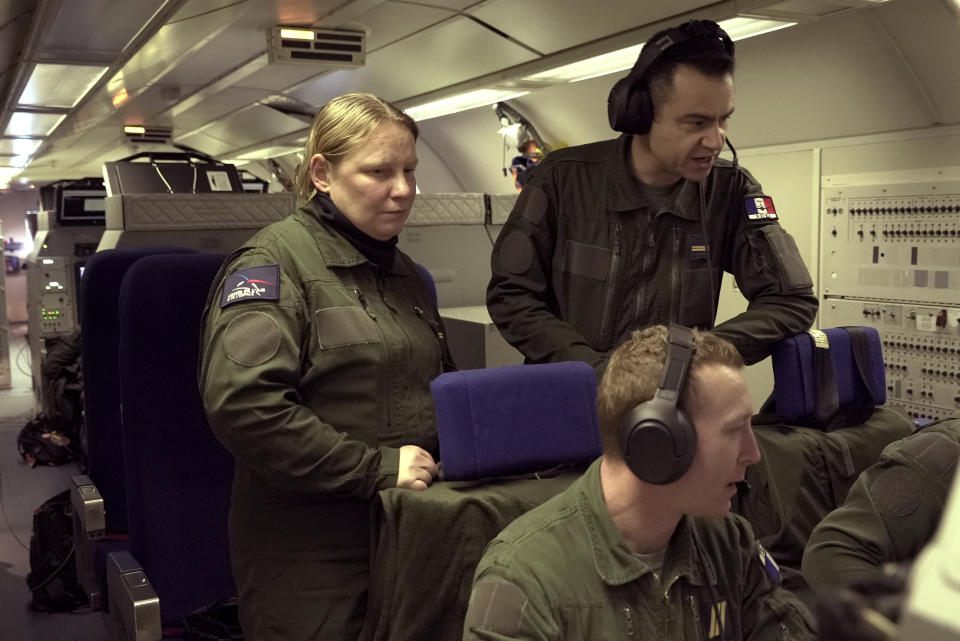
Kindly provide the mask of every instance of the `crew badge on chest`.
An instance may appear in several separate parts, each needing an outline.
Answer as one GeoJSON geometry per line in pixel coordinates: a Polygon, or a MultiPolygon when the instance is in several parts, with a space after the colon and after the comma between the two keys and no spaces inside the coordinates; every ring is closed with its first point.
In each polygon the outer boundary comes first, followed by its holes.
{"type": "Polygon", "coordinates": [[[280,272],[278,264],[249,267],[233,273],[224,280],[221,298],[220,307],[223,308],[235,303],[252,300],[279,300],[279,280],[280,272]]]}

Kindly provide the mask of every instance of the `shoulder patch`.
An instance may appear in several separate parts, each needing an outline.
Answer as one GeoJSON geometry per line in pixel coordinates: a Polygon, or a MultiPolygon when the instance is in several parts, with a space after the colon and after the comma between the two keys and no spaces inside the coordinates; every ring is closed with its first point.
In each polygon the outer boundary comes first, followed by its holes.
{"type": "Polygon", "coordinates": [[[473,586],[465,619],[466,630],[484,629],[510,637],[518,635],[528,600],[523,590],[511,582],[502,580],[481,580],[473,586]]]}
{"type": "Polygon", "coordinates": [[[755,223],[760,223],[779,220],[772,198],[766,195],[762,195],[757,197],[748,197],[744,199],[744,208],[748,221],[755,223]]]}
{"type": "Polygon", "coordinates": [[[279,283],[280,271],[278,263],[269,265],[259,266],[245,268],[234,273],[224,279],[221,297],[220,307],[223,308],[235,303],[250,300],[279,300],[279,283]]]}
{"type": "Polygon", "coordinates": [[[882,470],[871,482],[868,489],[871,498],[881,516],[888,518],[902,518],[913,514],[920,505],[924,491],[922,482],[914,470],[902,465],[895,465],[882,470]]]}
{"type": "Polygon", "coordinates": [[[778,585],[781,583],[781,572],[778,565],[768,551],[758,542],[757,544],[758,556],[767,574],[774,583],[778,585]]]}

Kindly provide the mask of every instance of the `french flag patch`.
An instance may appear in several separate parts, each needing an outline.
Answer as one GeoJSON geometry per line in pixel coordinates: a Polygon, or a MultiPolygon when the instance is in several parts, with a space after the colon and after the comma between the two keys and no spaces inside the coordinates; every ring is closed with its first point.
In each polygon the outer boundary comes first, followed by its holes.
{"type": "Polygon", "coordinates": [[[746,215],[749,220],[754,221],[760,221],[779,220],[771,197],[765,196],[759,197],[749,197],[744,199],[746,215]]]}

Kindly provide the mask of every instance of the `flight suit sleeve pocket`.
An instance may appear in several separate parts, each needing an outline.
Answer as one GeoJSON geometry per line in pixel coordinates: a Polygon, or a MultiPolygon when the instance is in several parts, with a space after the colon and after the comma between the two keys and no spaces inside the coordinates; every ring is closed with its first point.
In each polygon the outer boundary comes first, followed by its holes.
{"type": "Polygon", "coordinates": [[[579,276],[598,281],[606,280],[610,257],[610,250],[605,248],[567,240],[565,244],[565,254],[563,260],[563,271],[579,276]]]}
{"type": "Polygon", "coordinates": [[[333,307],[317,310],[314,317],[317,330],[318,343],[321,349],[331,349],[348,345],[380,341],[380,335],[375,321],[360,307],[333,307]]]}
{"type": "Polygon", "coordinates": [[[813,285],[812,279],[808,270],[802,259],[794,238],[777,224],[761,226],[757,231],[765,238],[775,264],[779,267],[781,287],[783,292],[810,291],[813,285]]]}

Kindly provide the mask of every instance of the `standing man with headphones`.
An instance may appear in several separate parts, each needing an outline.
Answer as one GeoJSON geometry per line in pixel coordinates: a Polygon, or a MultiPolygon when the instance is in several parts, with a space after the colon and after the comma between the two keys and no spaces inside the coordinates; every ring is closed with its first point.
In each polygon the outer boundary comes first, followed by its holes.
{"type": "Polygon", "coordinates": [[[584,360],[601,372],[611,351],[635,329],[670,321],[706,329],[713,327],[723,270],[732,273],[749,303],[748,310],[714,329],[734,345],[749,365],[766,357],[773,342],[810,328],[818,308],[810,277],[793,239],[780,226],[773,201],[746,169],[717,157],[728,141],[725,133],[734,108],[734,44],[715,22],[698,20],[659,32],[645,45],[632,71],[611,90],[607,107],[611,128],[624,133],[617,139],[554,151],[533,171],[495,245],[487,297],[488,310],[504,337],[532,362],[584,360]]]}
{"type": "Polygon", "coordinates": [[[747,466],[761,458],[750,424],[753,409],[742,373],[743,359],[730,343],[708,332],[672,325],[638,330],[613,352],[599,387],[598,410],[604,454],[567,490],[512,522],[488,546],[477,568],[464,628],[464,641],[598,641],[662,639],[672,641],[804,641],[815,638],[808,611],[795,596],[780,587],[778,566],[755,540],[745,519],[728,511],[747,466]]]}

